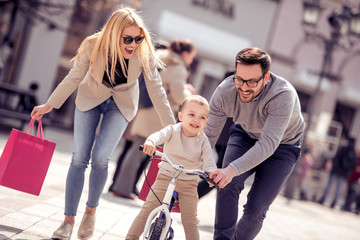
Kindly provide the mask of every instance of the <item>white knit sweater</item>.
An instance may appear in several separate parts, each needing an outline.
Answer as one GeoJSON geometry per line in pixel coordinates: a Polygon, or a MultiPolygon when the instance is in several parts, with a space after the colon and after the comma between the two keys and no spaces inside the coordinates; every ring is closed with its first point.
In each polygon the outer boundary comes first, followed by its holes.
{"type": "MultiPolygon", "coordinates": [[[[147,139],[153,142],[157,146],[164,144],[164,152],[176,165],[183,165],[185,169],[203,169],[209,172],[217,169],[210,144],[206,135],[202,132],[194,137],[186,137],[182,131],[182,123],[178,123],[174,125],[169,125],[161,130],[150,135],[147,139]]],[[[159,173],[172,177],[175,171],[170,164],[163,162],[159,163],[159,173]]],[[[199,178],[193,175],[181,174],[178,179],[183,180],[191,180],[199,178]]]]}

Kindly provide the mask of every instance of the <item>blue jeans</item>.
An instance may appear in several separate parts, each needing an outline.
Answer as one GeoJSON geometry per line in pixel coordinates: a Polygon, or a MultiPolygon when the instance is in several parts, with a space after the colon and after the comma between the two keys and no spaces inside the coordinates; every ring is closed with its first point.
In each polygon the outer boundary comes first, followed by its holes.
{"type": "Polygon", "coordinates": [[[342,190],[346,185],[347,181],[347,178],[342,176],[340,176],[334,173],[330,173],[330,175],[326,186],[323,194],[320,200],[321,203],[323,203],[329,193],[332,186],[335,185],[335,191],[333,199],[331,203],[331,207],[334,207],[339,197],[342,190]]]}
{"type": "MultiPolygon", "coordinates": [[[[252,169],[236,177],[224,188],[218,191],[216,205],[215,227],[214,239],[219,240],[231,239],[242,240],[247,240],[254,239],[259,232],[261,228],[267,212],[270,206],[277,196],[294,167],[300,153],[300,143],[292,145],[281,144],[271,156],[260,164],[252,169]],[[249,177],[255,173],[254,181],[247,196],[247,201],[244,206],[243,215],[238,222],[238,209],[240,193],[244,188],[244,182],[249,177]]],[[[223,167],[227,166],[233,161],[239,158],[253,146],[257,140],[250,138],[244,131],[238,123],[230,128],[230,136],[224,158],[223,167]]]]}
{"type": "Polygon", "coordinates": [[[85,171],[88,166],[91,158],[91,169],[89,183],[89,190],[88,199],[86,205],[90,208],[95,208],[98,206],[100,197],[103,191],[108,175],[108,164],[112,154],[125,130],[127,126],[128,122],[119,110],[112,97],[89,111],[82,112],[76,108],[75,110],[74,131],[74,148],[71,162],[66,181],[65,212],[65,216],[76,216],[77,210],[84,184],[85,171]],[[103,116],[98,135],[96,137],[96,130],[100,121],[101,114],[103,116]]]}

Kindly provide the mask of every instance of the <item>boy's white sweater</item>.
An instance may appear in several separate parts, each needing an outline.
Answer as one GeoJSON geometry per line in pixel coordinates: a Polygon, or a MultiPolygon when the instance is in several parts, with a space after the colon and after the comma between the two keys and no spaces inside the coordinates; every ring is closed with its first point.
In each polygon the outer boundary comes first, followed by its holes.
{"type": "MultiPolygon", "coordinates": [[[[176,165],[183,165],[185,169],[203,169],[209,172],[217,169],[212,150],[207,136],[202,132],[194,137],[185,137],[182,131],[182,124],[181,122],[174,125],[169,125],[161,130],[150,135],[147,139],[153,142],[155,146],[158,146],[164,144],[164,152],[176,165]]],[[[175,171],[173,167],[169,164],[162,161],[159,165],[159,173],[172,177],[175,171]]],[[[199,177],[195,175],[188,175],[183,173],[179,177],[180,180],[195,180],[199,177]]]]}

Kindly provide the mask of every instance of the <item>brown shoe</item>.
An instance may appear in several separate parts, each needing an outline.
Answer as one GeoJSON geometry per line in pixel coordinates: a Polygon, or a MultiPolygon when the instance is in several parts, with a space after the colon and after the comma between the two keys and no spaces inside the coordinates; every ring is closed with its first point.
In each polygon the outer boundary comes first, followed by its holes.
{"type": "Polygon", "coordinates": [[[64,222],[63,222],[59,228],[53,233],[52,238],[52,239],[65,240],[69,240],[71,239],[72,229],[73,231],[73,226],[71,224],[64,222]]]}
{"type": "Polygon", "coordinates": [[[86,240],[92,237],[93,235],[95,224],[95,215],[91,215],[87,213],[85,213],[83,217],[80,225],[78,231],[78,235],[77,233],[78,238],[82,240],[86,240]]]}

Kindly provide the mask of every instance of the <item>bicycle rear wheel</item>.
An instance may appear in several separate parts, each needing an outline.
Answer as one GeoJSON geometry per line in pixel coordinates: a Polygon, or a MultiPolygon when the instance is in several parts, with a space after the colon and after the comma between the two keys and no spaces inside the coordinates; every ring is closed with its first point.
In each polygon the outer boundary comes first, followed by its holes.
{"type": "Polygon", "coordinates": [[[164,227],[165,227],[165,219],[161,218],[157,218],[155,221],[153,226],[150,232],[150,235],[149,240],[159,240],[164,227]]]}

